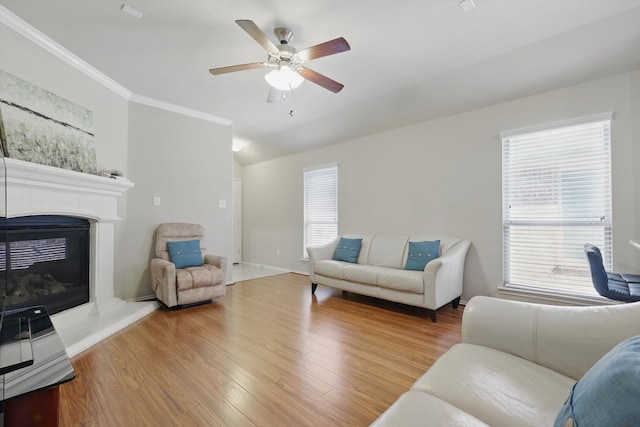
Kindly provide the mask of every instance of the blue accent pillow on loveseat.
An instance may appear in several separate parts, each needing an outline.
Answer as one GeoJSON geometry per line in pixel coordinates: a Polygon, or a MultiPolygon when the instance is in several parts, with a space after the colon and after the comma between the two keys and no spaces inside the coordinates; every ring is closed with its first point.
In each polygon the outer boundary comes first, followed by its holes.
{"type": "Polygon", "coordinates": [[[333,260],[343,261],[352,263],[356,263],[359,255],[362,243],[362,239],[358,238],[357,239],[347,238],[341,237],[339,242],[334,254],[333,260]]]}
{"type": "Polygon", "coordinates": [[[428,262],[439,257],[440,240],[434,241],[409,242],[409,247],[407,259],[404,270],[410,270],[423,271],[428,262]]]}

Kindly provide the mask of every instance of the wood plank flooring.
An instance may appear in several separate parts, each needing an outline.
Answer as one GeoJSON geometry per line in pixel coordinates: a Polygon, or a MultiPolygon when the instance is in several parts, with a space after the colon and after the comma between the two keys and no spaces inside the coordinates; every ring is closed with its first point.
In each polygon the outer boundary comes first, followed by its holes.
{"type": "Polygon", "coordinates": [[[438,323],[431,323],[428,311],[318,286],[315,296],[311,296],[308,276],[285,274],[237,283],[227,288],[227,294],[213,303],[177,311],[159,310],[71,359],[78,377],[60,388],[60,425],[66,426],[368,426],[421,376],[443,352],[459,341],[463,305],[455,310],[449,305],[438,310],[438,323]]]}

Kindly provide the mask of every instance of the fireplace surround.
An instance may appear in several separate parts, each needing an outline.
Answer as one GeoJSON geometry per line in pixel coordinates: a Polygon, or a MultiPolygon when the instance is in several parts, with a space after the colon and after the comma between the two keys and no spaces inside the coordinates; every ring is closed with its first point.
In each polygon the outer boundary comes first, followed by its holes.
{"type": "Polygon", "coordinates": [[[127,302],[115,297],[114,278],[115,225],[120,219],[117,208],[118,198],[135,185],[126,179],[104,177],[12,159],[5,158],[5,174],[3,178],[6,192],[6,218],[46,215],[59,215],[83,219],[88,222],[90,238],[88,279],[89,287],[89,302],[51,316],[53,323],[70,357],[154,311],[158,305],[152,302],[127,302]]]}

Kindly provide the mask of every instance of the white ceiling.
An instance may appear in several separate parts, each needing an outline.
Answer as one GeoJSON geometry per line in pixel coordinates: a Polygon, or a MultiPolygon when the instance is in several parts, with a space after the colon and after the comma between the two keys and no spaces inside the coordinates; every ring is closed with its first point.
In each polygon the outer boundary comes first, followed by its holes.
{"type": "Polygon", "coordinates": [[[245,165],[385,130],[586,81],[640,67],[640,0],[475,0],[477,7],[466,13],[454,0],[44,0],[0,0],[0,4],[53,40],[135,94],[167,102],[233,121],[233,137],[251,142],[235,158],[245,165]],[[266,104],[268,89],[262,69],[212,76],[209,68],[267,60],[264,50],[233,21],[240,19],[252,19],[275,42],[274,27],[289,26],[295,33],[290,44],[299,50],[341,36],[349,41],[352,50],[312,61],[306,65],[346,85],[338,95],[307,81],[283,103],[266,104]],[[120,7],[124,3],[144,13],[140,20],[122,11],[120,7]]]}

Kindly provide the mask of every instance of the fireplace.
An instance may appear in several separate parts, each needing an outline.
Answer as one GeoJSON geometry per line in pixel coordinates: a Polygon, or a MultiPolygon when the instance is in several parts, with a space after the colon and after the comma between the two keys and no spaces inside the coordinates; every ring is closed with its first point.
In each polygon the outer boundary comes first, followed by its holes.
{"type": "MultiPolygon", "coordinates": [[[[26,162],[5,157],[4,162],[5,169],[4,174],[0,173],[0,184],[5,185],[6,193],[4,198],[0,197],[0,212],[6,211],[7,221],[22,217],[50,216],[80,218],[88,224],[88,302],[52,315],[51,318],[70,358],[87,348],[157,309],[157,302],[126,302],[115,296],[114,288],[115,224],[121,220],[118,214],[118,198],[135,185],[126,179],[115,179],[26,162]]],[[[55,277],[58,283],[69,279],[55,277]]],[[[81,249],[70,249],[74,255],[81,249]]]]}
{"type": "Polygon", "coordinates": [[[0,284],[6,293],[6,309],[12,309],[40,305],[45,305],[49,314],[54,314],[89,302],[89,262],[90,222],[85,219],[65,216],[47,215],[33,215],[6,219],[0,218],[0,226],[6,232],[0,238],[0,271],[7,271],[6,280],[4,274],[0,280],[0,284]]]}

